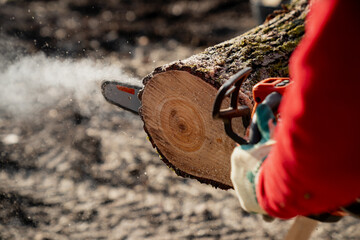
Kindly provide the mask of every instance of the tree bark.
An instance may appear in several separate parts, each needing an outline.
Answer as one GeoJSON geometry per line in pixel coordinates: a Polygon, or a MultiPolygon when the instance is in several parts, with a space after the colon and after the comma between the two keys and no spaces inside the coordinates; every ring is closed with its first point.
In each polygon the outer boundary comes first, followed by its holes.
{"type": "MultiPolygon", "coordinates": [[[[140,115],[144,123],[144,127],[154,148],[156,148],[162,160],[180,176],[195,178],[202,182],[224,189],[232,188],[230,177],[230,157],[235,144],[225,133],[222,120],[212,120],[212,108],[217,91],[222,84],[237,72],[246,67],[251,67],[253,71],[243,85],[240,94],[240,104],[244,104],[253,109],[253,100],[251,94],[252,87],[261,80],[271,77],[287,77],[289,57],[303,36],[305,17],[308,11],[308,5],[307,0],[295,0],[283,10],[275,13],[272,19],[238,37],[208,48],[203,52],[187,59],[174,62],[157,68],[143,79],[144,87],[139,97],[142,102],[140,115]]],[[[244,136],[245,130],[240,118],[233,125],[244,136]]]]}

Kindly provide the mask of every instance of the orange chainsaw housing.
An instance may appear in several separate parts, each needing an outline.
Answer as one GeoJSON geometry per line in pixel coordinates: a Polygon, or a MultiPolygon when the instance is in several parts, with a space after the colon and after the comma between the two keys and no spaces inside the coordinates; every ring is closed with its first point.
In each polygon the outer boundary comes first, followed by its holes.
{"type": "Polygon", "coordinates": [[[255,104],[253,108],[252,115],[251,115],[252,117],[259,103],[260,104],[266,97],[266,96],[273,92],[278,92],[282,96],[285,92],[288,86],[290,86],[292,82],[291,82],[289,78],[269,78],[264,80],[263,80],[258,83],[254,86],[252,91],[255,104]]]}

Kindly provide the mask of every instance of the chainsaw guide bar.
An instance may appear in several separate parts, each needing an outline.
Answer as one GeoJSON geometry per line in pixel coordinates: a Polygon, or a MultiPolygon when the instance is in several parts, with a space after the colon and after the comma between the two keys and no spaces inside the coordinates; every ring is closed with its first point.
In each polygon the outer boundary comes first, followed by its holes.
{"type": "Polygon", "coordinates": [[[138,99],[138,95],[141,88],[141,87],[135,85],[122,83],[115,81],[103,81],[101,85],[102,94],[106,100],[110,103],[115,105],[126,110],[130,111],[134,113],[138,113],[138,109],[140,108],[141,104],[140,100],[138,99]]]}

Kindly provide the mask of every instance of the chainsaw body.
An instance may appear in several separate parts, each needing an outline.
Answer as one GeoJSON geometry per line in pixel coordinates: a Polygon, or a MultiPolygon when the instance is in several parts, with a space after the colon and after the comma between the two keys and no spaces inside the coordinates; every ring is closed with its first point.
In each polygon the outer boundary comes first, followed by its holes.
{"type": "Polygon", "coordinates": [[[288,86],[290,86],[292,82],[291,82],[289,78],[270,78],[263,80],[258,83],[254,86],[252,91],[255,104],[253,109],[252,116],[253,116],[258,105],[259,104],[263,102],[268,95],[274,92],[276,92],[282,96],[285,92],[288,86]]]}

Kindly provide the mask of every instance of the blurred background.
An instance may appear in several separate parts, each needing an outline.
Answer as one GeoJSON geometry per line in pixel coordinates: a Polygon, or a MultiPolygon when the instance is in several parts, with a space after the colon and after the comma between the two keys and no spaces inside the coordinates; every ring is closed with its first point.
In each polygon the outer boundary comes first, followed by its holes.
{"type": "MultiPolygon", "coordinates": [[[[277,220],[266,224],[260,217],[242,212],[232,190],[224,191],[201,184],[196,181],[179,177],[163,164],[147,139],[138,116],[115,107],[105,102],[100,94],[100,82],[105,79],[141,84],[141,78],[152,71],[155,67],[199,53],[207,47],[235,37],[256,26],[257,20],[252,17],[249,0],[205,0],[201,1],[159,0],[109,0],[105,1],[85,0],[73,1],[67,0],[51,1],[0,0],[0,239],[281,239],[292,222],[277,220]]],[[[358,221],[347,217],[339,223],[320,225],[312,239],[353,239],[360,238],[358,221]]]]}
{"type": "Polygon", "coordinates": [[[140,77],[152,70],[155,62],[164,60],[182,58],[206,47],[223,41],[242,33],[255,25],[255,21],[252,19],[248,0],[227,0],[223,1],[213,0],[194,1],[156,0],[152,1],[138,0],[110,0],[104,1],[88,0],[72,1],[68,0],[56,1],[10,1],[2,0],[0,12],[1,33],[15,37],[27,43],[35,50],[44,52],[48,55],[66,57],[103,57],[114,56],[131,62],[142,61],[143,66],[147,68],[146,72],[139,69],[142,65],[134,66],[128,62],[127,67],[132,71],[138,73],[140,77]]]}

